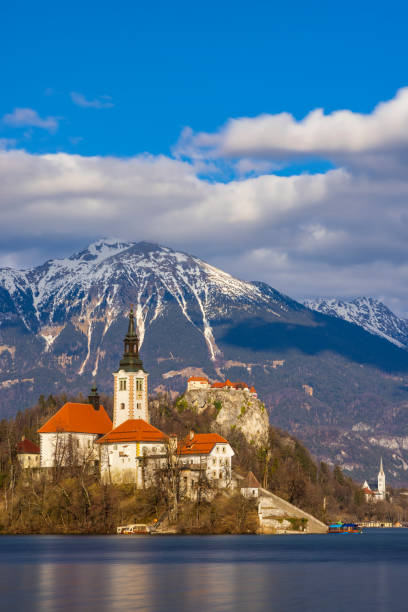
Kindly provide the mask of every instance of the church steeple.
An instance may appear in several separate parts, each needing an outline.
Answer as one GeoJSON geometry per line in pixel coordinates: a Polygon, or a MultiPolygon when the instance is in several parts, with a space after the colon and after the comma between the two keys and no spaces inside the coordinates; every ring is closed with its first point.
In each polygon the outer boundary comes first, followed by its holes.
{"type": "Polygon", "coordinates": [[[135,328],[133,306],[130,308],[128,330],[124,340],[124,353],[122,358],[120,361],[120,369],[129,372],[135,372],[140,370],[144,370],[142,361],[139,356],[139,340],[135,328]]]}
{"type": "Polygon", "coordinates": [[[378,482],[378,489],[379,499],[384,500],[386,496],[386,490],[385,475],[383,467],[383,461],[381,456],[380,465],[380,470],[379,470],[377,482],[378,482]]]}
{"type": "Polygon", "coordinates": [[[128,330],[124,340],[124,351],[119,368],[114,374],[114,406],[113,425],[115,427],[130,419],[141,419],[149,422],[148,397],[148,374],[144,368],[139,355],[139,340],[136,331],[133,308],[132,306],[129,315],[128,330]]]}

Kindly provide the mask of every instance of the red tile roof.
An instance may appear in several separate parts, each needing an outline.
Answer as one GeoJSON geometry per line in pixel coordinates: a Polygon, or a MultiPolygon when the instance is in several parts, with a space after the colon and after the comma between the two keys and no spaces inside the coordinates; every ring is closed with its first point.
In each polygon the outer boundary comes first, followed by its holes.
{"type": "Polygon", "coordinates": [[[102,405],[99,410],[95,410],[92,404],[85,404],[68,402],[39,429],[37,433],[48,433],[67,432],[84,433],[105,434],[112,429],[112,422],[102,405]]]}
{"type": "Polygon", "coordinates": [[[190,455],[209,454],[217,443],[229,444],[227,440],[218,434],[214,433],[210,433],[202,434],[194,433],[192,439],[189,435],[179,442],[179,453],[183,455],[190,455]]]}
{"type": "Polygon", "coordinates": [[[225,387],[237,389],[249,389],[249,387],[245,382],[239,381],[235,382],[231,382],[228,378],[225,382],[216,382],[211,385],[212,388],[225,388],[225,387]]]}
{"type": "Polygon", "coordinates": [[[247,384],[239,381],[239,382],[232,383],[233,387],[236,389],[242,389],[249,388],[247,384]]]}
{"type": "Polygon", "coordinates": [[[240,483],[240,487],[243,488],[260,488],[261,486],[259,482],[255,476],[252,471],[249,471],[245,479],[240,483]]]}
{"type": "Polygon", "coordinates": [[[203,377],[197,377],[193,376],[188,379],[188,382],[196,381],[199,382],[209,382],[207,378],[203,377]]]}
{"type": "Polygon", "coordinates": [[[40,448],[35,444],[29,440],[23,437],[21,441],[16,445],[18,455],[19,454],[39,454],[40,452],[40,448]]]}
{"type": "Polygon", "coordinates": [[[98,443],[136,442],[164,442],[168,439],[167,435],[152,425],[141,419],[129,419],[108,433],[99,440],[98,443]]]}
{"type": "Polygon", "coordinates": [[[251,394],[252,393],[256,393],[256,390],[253,385],[250,389],[251,394]]]}

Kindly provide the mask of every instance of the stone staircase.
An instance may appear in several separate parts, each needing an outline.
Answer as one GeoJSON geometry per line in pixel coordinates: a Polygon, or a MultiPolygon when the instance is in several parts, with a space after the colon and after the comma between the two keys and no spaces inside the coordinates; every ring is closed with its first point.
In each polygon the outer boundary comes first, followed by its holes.
{"type": "Polygon", "coordinates": [[[258,500],[258,511],[261,533],[284,533],[296,531],[307,533],[326,533],[328,529],[325,524],[310,514],[300,509],[269,491],[259,487],[258,500]]]}

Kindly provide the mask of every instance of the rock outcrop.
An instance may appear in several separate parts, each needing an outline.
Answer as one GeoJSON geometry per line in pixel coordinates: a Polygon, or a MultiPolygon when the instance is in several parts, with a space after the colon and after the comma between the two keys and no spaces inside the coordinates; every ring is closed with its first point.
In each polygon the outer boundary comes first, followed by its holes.
{"type": "Polygon", "coordinates": [[[231,430],[235,429],[242,432],[248,442],[259,447],[264,447],[268,445],[269,420],[267,412],[263,403],[243,390],[208,389],[206,390],[191,390],[186,392],[181,400],[199,414],[208,409],[213,409],[216,413],[216,417],[213,422],[213,430],[227,437],[231,430]]]}

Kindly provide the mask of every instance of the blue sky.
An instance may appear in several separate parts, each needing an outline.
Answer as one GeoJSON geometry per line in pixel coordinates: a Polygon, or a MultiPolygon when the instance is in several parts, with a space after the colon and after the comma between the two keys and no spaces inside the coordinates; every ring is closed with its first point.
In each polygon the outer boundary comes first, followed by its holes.
{"type": "Polygon", "coordinates": [[[0,41],[2,64],[1,115],[9,113],[16,107],[35,109],[41,117],[60,116],[58,131],[50,134],[34,128],[33,131],[3,127],[0,137],[18,139],[18,144],[33,152],[69,151],[87,155],[109,155],[128,156],[143,152],[169,154],[184,125],[200,131],[214,131],[229,118],[287,111],[301,119],[311,108],[322,107],[328,112],[340,108],[369,113],[378,100],[389,99],[408,79],[406,63],[406,32],[407,10],[405,3],[343,2],[336,6],[329,2],[155,2],[73,2],[6,2],[1,9],[2,35],[0,41]],[[74,106],[69,92],[79,92],[89,100],[104,95],[111,96],[112,108],[99,109],[74,106]]]}
{"type": "Polygon", "coordinates": [[[0,119],[0,266],[29,267],[51,257],[67,255],[102,236],[158,242],[199,256],[241,278],[263,280],[294,297],[370,295],[382,299],[398,312],[408,313],[408,171],[408,84],[407,5],[402,2],[213,2],[200,3],[184,2],[16,2],[0,4],[0,54],[1,80],[0,119]]]}

